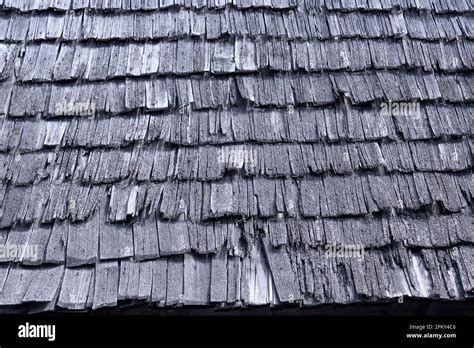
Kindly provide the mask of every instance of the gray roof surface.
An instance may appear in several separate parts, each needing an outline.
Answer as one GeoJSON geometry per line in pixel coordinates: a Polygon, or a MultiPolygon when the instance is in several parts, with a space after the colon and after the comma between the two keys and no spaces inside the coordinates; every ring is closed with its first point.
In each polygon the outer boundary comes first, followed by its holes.
{"type": "Polygon", "coordinates": [[[162,306],[193,305],[234,306],[292,303],[307,305],[383,301],[403,296],[455,300],[474,296],[474,236],[472,206],[473,194],[474,2],[465,0],[0,0],[0,277],[0,311],[36,311],[96,309],[136,301],[162,306]],[[328,257],[328,246],[363,246],[363,257],[328,257]],[[382,102],[419,106],[416,114],[381,113],[382,102]]]}

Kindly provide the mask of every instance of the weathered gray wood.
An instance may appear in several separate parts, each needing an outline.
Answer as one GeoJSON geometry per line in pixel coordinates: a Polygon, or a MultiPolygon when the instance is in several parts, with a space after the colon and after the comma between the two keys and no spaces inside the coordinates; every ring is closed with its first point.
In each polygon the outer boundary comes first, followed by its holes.
{"type": "Polygon", "coordinates": [[[193,305],[204,305],[210,303],[211,281],[211,257],[202,255],[196,255],[191,253],[184,256],[184,297],[183,295],[184,304],[193,305]]]}
{"type": "Polygon", "coordinates": [[[167,255],[184,254],[189,252],[191,248],[189,241],[188,230],[188,224],[185,222],[162,222],[157,220],[158,235],[160,252],[161,255],[167,255]]]}
{"type": "Polygon", "coordinates": [[[137,260],[144,260],[149,259],[156,258],[160,257],[160,253],[159,249],[157,223],[153,217],[146,220],[139,224],[133,224],[134,249],[134,253],[137,260]]]}
{"type": "Polygon", "coordinates": [[[183,295],[184,261],[184,256],[171,256],[167,258],[168,263],[167,267],[166,298],[166,305],[175,305],[183,302],[183,295]]]}
{"type": "Polygon", "coordinates": [[[133,241],[132,226],[128,224],[110,224],[104,223],[99,225],[99,252],[101,260],[106,260],[126,258],[130,257],[134,255],[134,248],[133,241]]]}
{"type": "Polygon", "coordinates": [[[70,267],[94,263],[98,261],[99,237],[98,214],[95,214],[95,218],[91,219],[84,223],[74,224],[70,224],[68,233],[67,246],[66,265],[70,267]]]}
{"type": "Polygon", "coordinates": [[[151,300],[152,296],[153,282],[153,269],[154,261],[143,261],[139,263],[140,268],[139,269],[140,275],[138,291],[138,299],[151,300]]]}
{"type": "Polygon", "coordinates": [[[211,256],[211,273],[210,296],[210,302],[225,302],[227,299],[227,286],[228,288],[227,279],[227,252],[224,248],[216,254],[211,256]]]}
{"type": "Polygon", "coordinates": [[[17,305],[22,303],[24,295],[27,291],[30,284],[35,274],[34,270],[29,268],[24,268],[18,265],[12,265],[9,270],[8,275],[3,285],[3,287],[0,293],[0,305],[4,306],[7,305],[17,305]]]}
{"type": "Polygon", "coordinates": [[[64,263],[66,259],[66,250],[68,238],[68,234],[69,224],[62,222],[57,222],[53,225],[46,249],[46,253],[45,255],[44,262],[49,263],[64,263]]]}
{"type": "Polygon", "coordinates": [[[44,266],[40,269],[35,270],[30,284],[23,298],[22,302],[48,302],[53,301],[60,288],[64,272],[64,265],[60,265],[56,266],[44,266]]]}
{"type": "Polygon", "coordinates": [[[74,309],[116,306],[119,300],[144,300],[166,305],[223,303],[260,305],[301,300],[303,304],[340,303],[389,299],[403,295],[428,298],[459,299],[472,295],[472,219],[469,214],[473,198],[471,122],[472,106],[472,27],[468,21],[471,8],[466,1],[404,1],[190,0],[104,1],[64,0],[30,1],[0,0],[5,10],[0,19],[0,117],[0,163],[0,246],[38,247],[38,260],[26,255],[9,255],[0,266],[0,302],[8,306],[31,302],[31,311],[50,310],[57,306],[74,309]],[[354,244],[367,248],[363,261],[324,256],[325,245],[354,244]],[[383,114],[381,102],[421,102],[419,115],[383,114]],[[94,117],[70,108],[64,112],[57,106],[95,104],[94,117]],[[257,157],[235,161],[245,150],[257,157]]]}
{"type": "Polygon", "coordinates": [[[95,309],[100,308],[106,306],[116,306],[117,304],[118,291],[119,275],[119,267],[117,261],[112,261],[108,262],[100,262],[96,264],[95,275],[95,281],[93,305],[92,308],[95,309]]]}
{"type": "Polygon", "coordinates": [[[129,299],[137,299],[138,295],[139,284],[140,276],[140,267],[139,263],[129,260],[121,260],[120,263],[120,273],[118,293],[118,300],[129,299]]]}
{"type": "Polygon", "coordinates": [[[292,268],[288,254],[285,247],[273,248],[270,244],[268,237],[264,237],[263,240],[266,256],[275,284],[279,300],[283,302],[292,301],[300,298],[300,292],[295,274],[292,268]]]}
{"type": "Polygon", "coordinates": [[[73,268],[66,268],[61,287],[61,290],[58,301],[58,306],[69,309],[78,310],[84,309],[88,300],[89,289],[90,285],[94,278],[94,268],[90,266],[83,266],[85,267],[73,268]]]}
{"type": "Polygon", "coordinates": [[[168,263],[166,258],[161,258],[152,261],[152,289],[151,300],[154,302],[164,301],[166,299],[167,279],[167,263],[168,263]]]}
{"type": "Polygon", "coordinates": [[[241,300],[241,261],[240,257],[236,256],[228,256],[227,259],[227,298],[226,302],[230,304],[236,303],[241,300]]]}

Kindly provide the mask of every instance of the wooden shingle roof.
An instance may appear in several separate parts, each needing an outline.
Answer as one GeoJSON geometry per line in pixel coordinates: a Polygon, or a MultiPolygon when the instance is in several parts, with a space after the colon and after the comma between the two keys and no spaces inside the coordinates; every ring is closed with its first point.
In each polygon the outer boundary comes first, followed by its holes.
{"type": "Polygon", "coordinates": [[[463,299],[474,295],[473,162],[473,100],[474,4],[466,0],[0,0],[0,311],[15,310],[28,311],[97,309],[137,300],[159,306],[193,305],[242,306],[295,302],[306,305],[384,301],[404,295],[417,298],[463,299]],[[327,252],[362,247],[360,258],[327,252]]]}

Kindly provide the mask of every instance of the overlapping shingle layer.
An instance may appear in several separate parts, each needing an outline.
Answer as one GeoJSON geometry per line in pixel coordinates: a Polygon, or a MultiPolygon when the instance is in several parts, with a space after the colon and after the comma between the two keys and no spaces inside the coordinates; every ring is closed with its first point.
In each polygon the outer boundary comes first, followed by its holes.
{"type": "Polygon", "coordinates": [[[132,300],[164,305],[246,305],[296,302],[306,305],[388,300],[403,295],[422,298],[463,299],[474,294],[474,236],[472,212],[474,189],[472,178],[474,4],[467,0],[161,0],[0,0],[0,305],[0,310],[98,309],[132,300]],[[327,254],[336,247],[362,246],[362,257],[327,254]],[[394,106],[414,107],[399,111],[394,106]]]}

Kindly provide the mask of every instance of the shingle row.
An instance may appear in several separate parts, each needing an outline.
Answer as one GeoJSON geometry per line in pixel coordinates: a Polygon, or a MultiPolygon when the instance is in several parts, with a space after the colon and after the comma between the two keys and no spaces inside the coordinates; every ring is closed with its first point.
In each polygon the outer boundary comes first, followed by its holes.
{"type": "Polygon", "coordinates": [[[468,215],[456,214],[434,216],[430,214],[402,215],[397,216],[354,218],[348,217],[313,219],[279,219],[255,222],[256,230],[264,231],[268,236],[270,246],[277,247],[286,245],[316,248],[320,246],[337,245],[363,245],[365,249],[380,248],[395,243],[401,243],[406,247],[445,247],[459,243],[471,244],[474,240],[474,236],[470,232],[472,221],[472,217],[468,215]]]}
{"type": "MultiPolygon", "coordinates": [[[[351,100],[353,104],[358,104],[370,102],[379,99],[393,101],[404,101],[441,99],[452,102],[467,102],[473,100],[472,78],[471,74],[459,75],[416,74],[411,73],[401,74],[398,72],[391,72],[381,71],[373,74],[369,73],[338,74],[333,76],[336,87],[335,92],[339,94],[346,94],[351,100]]],[[[303,85],[304,87],[310,87],[307,85],[303,85]]]]}
{"type": "Polygon", "coordinates": [[[26,153],[49,148],[72,148],[76,147],[89,148],[116,148],[138,143],[161,142],[167,145],[201,146],[206,144],[259,143],[279,143],[294,142],[301,143],[327,141],[331,143],[344,141],[349,142],[361,142],[385,139],[393,140],[399,137],[406,140],[423,140],[441,138],[454,138],[473,135],[470,117],[473,111],[471,106],[421,105],[417,115],[390,115],[382,114],[380,108],[367,109],[351,108],[295,108],[286,110],[276,109],[259,109],[191,112],[177,113],[125,115],[121,116],[38,119],[0,119],[0,152],[16,151],[26,153]]]}
{"type": "MultiPolygon", "coordinates": [[[[151,218],[136,223],[112,224],[106,223],[98,215],[83,223],[57,222],[53,225],[48,225],[12,228],[9,232],[3,231],[4,239],[0,245],[4,248],[17,248],[18,253],[10,253],[7,258],[5,252],[0,258],[0,262],[20,262],[24,265],[37,266],[43,264],[64,264],[68,267],[74,267],[87,264],[93,264],[99,261],[109,261],[132,258],[137,261],[150,260],[173,255],[187,254],[191,252],[199,254],[208,254],[215,253],[223,249],[231,255],[241,255],[245,254],[245,248],[241,240],[244,236],[244,230],[235,223],[220,222],[205,224],[196,224],[188,222],[169,222],[151,218]],[[29,248],[36,248],[35,253],[28,253],[29,248]]],[[[465,238],[461,233],[460,236],[453,236],[453,243],[463,242],[465,238]]],[[[254,228],[251,224],[246,228],[254,228]]],[[[246,238],[252,242],[256,241],[246,238]]]]}
{"type": "MultiPolygon", "coordinates": [[[[380,71],[379,72],[318,74],[262,74],[249,76],[173,78],[139,79],[130,78],[123,81],[116,81],[76,84],[45,83],[41,84],[13,84],[11,80],[0,83],[0,112],[12,117],[33,116],[89,116],[99,113],[121,114],[139,109],[152,110],[178,109],[184,113],[189,106],[194,110],[227,108],[231,106],[287,107],[294,105],[323,105],[334,104],[340,95],[347,96],[353,105],[377,101],[393,101],[406,103],[399,105],[418,107],[417,101],[434,101],[439,100],[455,103],[472,101],[474,97],[472,86],[473,74],[461,75],[427,74],[406,73],[402,75],[394,72],[380,71]]],[[[392,105],[386,105],[387,113],[392,113],[392,105]]],[[[400,110],[396,113],[416,113],[410,110],[402,112],[400,110]]]]}
{"type": "Polygon", "coordinates": [[[458,245],[469,245],[474,243],[474,237],[470,231],[473,220],[471,215],[455,214],[434,216],[427,214],[355,218],[347,217],[315,219],[279,218],[267,220],[228,221],[210,222],[205,224],[186,221],[167,222],[154,217],[133,223],[108,223],[98,214],[86,222],[74,223],[58,221],[54,224],[22,226],[0,231],[0,245],[3,250],[16,250],[14,253],[0,255],[0,264],[7,262],[20,263],[27,266],[36,266],[50,264],[64,264],[68,267],[75,267],[88,264],[94,264],[99,261],[112,261],[132,259],[136,261],[153,260],[173,255],[180,255],[193,253],[201,255],[215,254],[223,250],[233,256],[242,256],[248,254],[253,246],[258,245],[261,231],[268,236],[269,244],[273,247],[289,246],[315,249],[335,245],[362,245],[365,249],[382,248],[401,242],[405,247],[443,248],[458,245]]]}
{"type": "Polygon", "coordinates": [[[362,10],[369,11],[386,11],[399,8],[432,11],[439,13],[466,12],[474,10],[473,4],[466,0],[447,1],[439,0],[371,0],[336,1],[330,0],[321,1],[307,0],[118,0],[106,1],[84,0],[52,0],[34,1],[0,0],[0,8],[18,10],[23,12],[47,10],[54,10],[61,11],[87,9],[114,11],[147,11],[159,9],[167,10],[173,7],[178,7],[200,9],[220,9],[230,5],[240,9],[260,8],[279,9],[290,9],[299,5],[309,10],[320,10],[324,8],[331,10],[346,11],[362,10]]]}
{"type": "Polygon", "coordinates": [[[468,0],[457,0],[453,1],[439,0],[353,0],[349,1],[339,0],[325,0],[321,1],[305,0],[299,0],[304,4],[306,8],[316,10],[321,8],[322,6],[330,10],[344,11],[365,10],[374,11],[400,9],[410,9],[428,11],[433,11],[439,13],[459,12],[460,13],[472,11],[474,8],[472,2],[468,0]]]}
{"type": "MultiPolygon", "coordinates": [[[[416,251],[401,247],[385,250],[365,251],[363,258],[351,257],[327,257],[326,250],[316,251],[312,250],[308,253],[302,253],[298,251],[290,252],[291,261],[295,263],[294,269],[303,293],[308,296],[302,302],[311,305],[326,303],[352,303],[363,299],[381,301],[388,298],[407,296],[418,298],[431,298],[454,299],[460,296],[472,296],[472,272],[467,263],[472,260],[472,247],[466,247],[442,249],[423,249],[416,251]],[[458,281],[459,277],[463,280],[458,281]]],[[[272,270],[273,276],[280,277],[277,260],[272,270]]],[[[279,261],[287,250],[280,248],[276,253],[279,261]]]]}
{"type": "Polygon", "coordinates": [[[257,145],[245,144],[223,146],[185,147],[166,149],[160,144],[150,146],[108,150],[71,150],[21,154],[17,153],[0,154],[0,182],[5,183],[10,182],[16,185],[28,185],[44,180],[57,183],[73,181],[77,183],[88,184],[114,183],[123,180],[146,182],[152,181],[185,180],[213,181],[220,180],[229,175],[240,175],[246,177],[306,177],[321,173],[348,174],[361,171],[416,172],[441,172],[462,171],[472,169],[473,143],[465,141],[440,143],[426,142],[375,142],[340,144],[330,144],[322,143],[257,145]]]}
{"type": "MultiPolygon", "coordinates": [[[[470,54],[474,47],[472,41],[461,41],[454,43],[439,43],[410,40],[396,41],[366,40],[291,42],[277,40],[258,42],[237,39],[223,42],[215,41],[182,40],[166,42],[117,44],[110,45],[42,43],[27,46],[25,54],[21,59],[21,67],[16,77],[18,81],[58,81],[79,79],[93,81],[97,81],[120,77],[152,75],[182,75],[206,73],[218,74],[239,72],[246,73],[264,70],[289,71],[299,70],[310,71],[336,71],[340,70],[357,71],[373,69],[421,68],[426,71],[437,70],[452,72],[463,70],[472,70],[474,66],[470,54]]],[[[0,44],[0,63],[2,52],[8,52],[4,65],[0,65],[0,77],[4,79],[13,73],[12,65],[18,51],[8,44],[0,44]]]]}
{"type": "Polygon", "coordinates": [[[86,9],[91,10],[120,11],[147,11],[162,10],[167,11],[171,8],[202,9],[221,9],[227,6],[232,6],[239,9],[262,8],[266,8],[280,10],[295,8],[298,4],[298,0],[115,0],[107,1],[85,0],[38,0],[34,1],[10,0],[0,0],[0,8],[18,10],[23,12],[51,10],[61,11],[86,9]]]}
{"type": "MultiPolygon", "coordinates": [[[[34,310],[39,311],[61,309],[82,310],[88,308],[96,309],[107,306],[116,306],[118,301],[141,300],[161,306],[190,305],[205,305],[225,303],[230,306],[243,302],[247,304],[258,304],[277,303],[278,301],[268,288],[260,289],[267,295],[258,294],[254,281],[258,266],[262,267],[258,259],[232,257],[225,254],[210,257],[188,254],[189,255],[163,258],[155,261],[132,262],[125,260],[119,262],[113,261],[99,263],[95,266],[88,266],[77,268],[66,268],[59,266],[46,268],[44,270],[60,274],[49,283],[49,287],[42,290],[31,284],[44,283],[40,277],[45,274],[12,265],[4,282],[3,291],[0,295],[0,304],[5,305],[15,305],[30,302],[44,302],[43,306],[36,306],[34,310]]],[[[271,277],[267,267],[264,273],[269,285],[271,277]]]]}
{"type": "Polygon", "coordinates": [[[395,38],[407,36],[414,39],[433,40],[449,40],[474,37],[474,28],[469,15],[435,15],[429,12],[372,13],[368,12],[329,13],[321,12],[312,13],[291,11],[285,12],[274,12],[261,10],[251,11],[228,10],[217,12],[196,12],[187,10],[162,12],[102,14],[86,11],[80,11],[61,13],[45,13],[23,14],[17,13],[0,16],[0,41],[71,40],[126,40],[169,39],[185,37],[202,37],[213,40],[230,36],[259,37],[263,36],[285,38],[289,40],[328,39],[341,38],[395,38]]]}
{"type": "Polygon", "coordinates": [[[464,246],[441,249],[427,249],[411,250],[397,245],[386,250],[368,250],[364,252],[362,262],[356,257],[330,257],[322,248],[303,253],[286,247],[272,248],[265,237],[263,246],[254,246],[250,255],[239,257],[218,253],[209,257],[192,254],[181,256],[172,256],[152,261],[135,262],[126,260],[100,262],[95,265],[72,268],[57,266],[44,267],[40,270],[9,264],[0,265],[0,304],[5,305],[16,305],[36,302],[41,305],[31,306],[32,310],[52,310],[62,308],[77,310],[114,306],[126,300],[140,300],[161,306],[227,304],[225,305],[278,304],[284,302],[296,302],[306,305],[329,303],[345,303],[388,300],[401,296],[417,297],[435,297],[445,299],[462,299],[472,296],[474,280],[472,270],[468,266],[473,260],[473,246],[464,246]]]}
{"type": "Polygon", "coordinates": [[[353,216],[392,211],[414,211],[427,208],[447,212],[458,212],[469,208],[473,195],[472,172],[466,172],[457,174],[416,172],[412,174],[395,174],[385,175],[365,174],[342,176],[328,175],[298,179],[234,178],[219,182],[177,181],[163,183],[135,184],[120,183],[112,185],[80,186],[75,183],[58,184],[45,182],[29,186],[17,186],[2,184],[0,188],[0,199],[2,203],[0,227],[9,227],[16,223],[27,223],[37,221],[48,223],[58,219],[84,220],[93,215],[101,206],[106,212],[109,221],[123,221],[156,212],[164,219],[174,219],[183,218],[192,221],[204,221],[217,218],[258,217],[273,217],[281,213],[288,216],[322,217],[353,216]]]}

